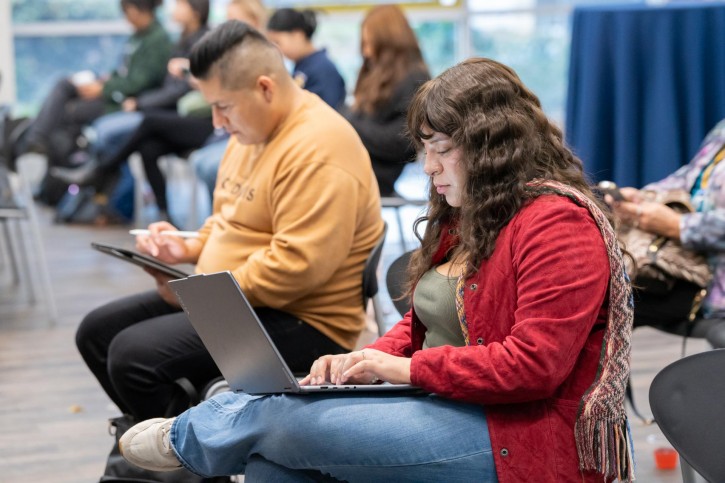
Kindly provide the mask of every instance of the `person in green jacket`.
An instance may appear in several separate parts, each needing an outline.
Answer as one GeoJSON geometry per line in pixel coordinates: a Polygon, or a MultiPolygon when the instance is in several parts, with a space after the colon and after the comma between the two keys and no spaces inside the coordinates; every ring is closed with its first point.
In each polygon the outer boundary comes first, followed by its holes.
{"type": "Polygon", "coordinates": [[[116,111],[127,97],[134,97],[146,90],[158,87],[162,84],[166,73],[166,66],[172,50],[172,43],[167,33],[158,21],[155,12],[163,0],[121,0],[120,5],[128,22],[132,25],[134,32],[124,45],[122,62],[114,71],[104,77],[97,77],[91,71],[82,71],[59,81],[45,100],[27,135],[25,151],[48,153],[51,149],[51,139],[61,127],[74,138],[79,133],[82,126],[91,122],[105,113],[116,111]]]}

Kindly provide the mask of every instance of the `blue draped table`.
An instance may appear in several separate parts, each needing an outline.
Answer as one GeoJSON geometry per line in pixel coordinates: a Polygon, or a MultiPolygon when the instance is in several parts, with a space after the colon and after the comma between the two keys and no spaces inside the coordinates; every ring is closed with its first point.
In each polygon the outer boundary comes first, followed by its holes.
{"type": "Polygon", "coordinates": [[[725,2],[713,3],[680,3],[652,6],[639,4],[580,7],[574,10],[566,119],[566,137],[569,144],[583,161],[587,172],[595,181],[610,179],[622,186],[641,186],[666,176],[691,159],[708,130],[725,116],[725,2]]]}

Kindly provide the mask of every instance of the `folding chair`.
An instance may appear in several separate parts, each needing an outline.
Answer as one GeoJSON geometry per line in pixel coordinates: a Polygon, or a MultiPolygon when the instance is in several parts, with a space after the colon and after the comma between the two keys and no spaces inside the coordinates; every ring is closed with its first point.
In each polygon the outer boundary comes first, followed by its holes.
{"type": "Polygon", "coordinates": [[[58,314],[49,273],[37,216],[32,195],[29,188],[21,177],[5,168],[0,168],[0,178],[7,181],[2,183],[0,190],[5,192],[0,197],[4,200],[0,207],[0,225],[2,225],[3,241],[11,266],[13,274],[13,283],[18,284],[21,278],[27,279],[29,302],[33,305],[39,300],[44,300],[48,312],[50,325],[54,325],[58,318],[58,314]],[[30,245],[24,242],[24,228],[28,228],[32,241],[30,245]],[[36,287],[33,283],[34,274],[38,275],[40,287],[36,287]],[[28,247],[31,251],[34,259],[37,263],[32,264],[27,252],[28,247]],[[24,269],[24,278],[19,274],[24,269]]]}
{"type": "Polygon", "coordinates": [[[379,285],[377,275],[377,271],[379,267],[382,252],[388,228],[385,223],[383,233],[378,241],[370,253],[363,269],[362,282],[362,299],[363,309],[367,311],[368,301],[372,299],[374,317],[378,328],[378,335],[382,335],[385,331],[385,323],[383,311],[379,298],[379,285]]]}
{"type": "Polygon", "coordinates": [[[404,198],[400,196],[393,196],[389,197],[381,197],[381,205],[382,209],[393,209],[395,212],[396,224],[397,222],[400,240],[400,244],[402,251],[407,251],[407,246],[405,236],[406,231],[402,222],[401,209],[406,206],[424,206],[427,204],[427,200],[412,199],[404,198]]]}
{"type": "Polygon", "coordinates": [[[394,260],[387,271],[386,278],[386,284],[389,295],[396,309],[399,313],[401,317],[410,310],[410,301],[403,297],[406,289],[407,275],[407,268],[413,251],[407,251],[394,260]]]}

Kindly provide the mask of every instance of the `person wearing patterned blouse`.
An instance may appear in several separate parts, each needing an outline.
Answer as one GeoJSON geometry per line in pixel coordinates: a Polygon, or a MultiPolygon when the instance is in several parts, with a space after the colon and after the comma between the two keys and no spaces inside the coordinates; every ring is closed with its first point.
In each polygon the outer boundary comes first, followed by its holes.
{"type": "MultiPolygon", "coordinates": [[[[725,162],[725,120],[722,120],[707,134],[698,151],[690,162],[662,180],[644,186],[641,190],[629,187],[619,189],[626,200],[619,202],[606,198],[623,222],[637,225],[639,229],[678,240],[685,247],[705,254],[712,269],[713,277],[698,314],[698,324],[703,324],[701,331],[718,347],[725,347],[725,253],[725,162]],[[645,196],[647,191],[662,192],[672,190],[683,190],[690,194],[694,211],[690,213],[680,213],[645,196]]],[[[654,293],[644,290],[635,290],[634,326],[649,325],[669,331],[686,320],[692,307],[692,302],[701,287],[683,280],[677,280],[672,290],[665,293],[654,293]]]]}

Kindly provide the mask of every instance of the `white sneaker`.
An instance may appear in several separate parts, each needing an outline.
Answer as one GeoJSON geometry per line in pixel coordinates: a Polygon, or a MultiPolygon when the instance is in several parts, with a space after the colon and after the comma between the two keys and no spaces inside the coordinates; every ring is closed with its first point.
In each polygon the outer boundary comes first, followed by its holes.
{"type": "Polygon", "coordinates": [[[131,427],[119,440],[119,449],[123,457],[132,464],[151,471],[171,471],[179,469],[181,465],[170,445],[169,435],[174,419],[156,418],[144,421],[131,427]]]}

